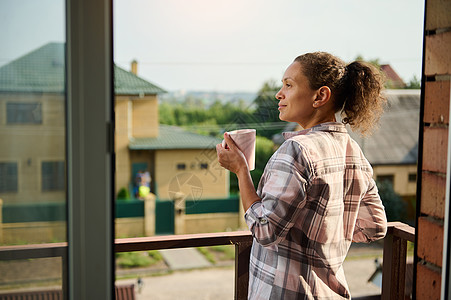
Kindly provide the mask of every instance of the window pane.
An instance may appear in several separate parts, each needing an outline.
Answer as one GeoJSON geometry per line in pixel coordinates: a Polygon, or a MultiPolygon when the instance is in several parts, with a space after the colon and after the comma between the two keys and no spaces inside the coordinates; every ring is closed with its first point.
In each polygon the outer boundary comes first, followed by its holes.
{"type": "Polygon", "coordinates": [[[61,294],[63,284],[66,280],[63,275],[67,262],[62,259],[66,247],[63,242],[67,242],[66,225],[66,142],[65,39],[65,0],[21,1],[5,0],[0,2],[0,39],[2,43],[0,50],[0,207],[0,299],[4,294],[19,293],[28,293],[36,296],[38,291],[58,290],[53,294],[61,294]],[[9,254],[4,253],[8,248],[9,254]]]}
{"type": "Polygon", "coordinates": [[[42,123],[42,118],[41,103],[7,103],[7,124],[38,124],[42,123]]]}
{"type": "Polygon", "coordinates": [[[15,163],[0,163],[0,192],[17,192],[18,186],[17,165],[17,163],[13,162],[15,163]]]}
{"type": "Polygon", "coordinates": [[[65,187],[65,164],[63,160],[59,162],[42,162],[42,191],[55,191],[60,190],[64,191],[65,187]]]}

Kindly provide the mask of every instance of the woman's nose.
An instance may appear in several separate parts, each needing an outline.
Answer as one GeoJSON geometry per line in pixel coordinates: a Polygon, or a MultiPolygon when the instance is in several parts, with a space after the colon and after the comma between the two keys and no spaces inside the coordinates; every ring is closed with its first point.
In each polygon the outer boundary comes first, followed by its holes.
{"type": "Polygon", "coordinates": [[[281,100],[283,98],[280,90],[276,93],[275,97],[277,100],[281,100]]]}

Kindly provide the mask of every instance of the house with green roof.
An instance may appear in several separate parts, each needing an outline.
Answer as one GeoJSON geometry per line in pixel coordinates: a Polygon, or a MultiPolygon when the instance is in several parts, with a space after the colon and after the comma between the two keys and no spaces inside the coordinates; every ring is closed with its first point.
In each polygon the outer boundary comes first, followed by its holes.
{"type": "MultiPolygon", "coordinates": [[[[0,138],[2,146],[0,150],[0,197],[4,204],[59,203],[65,202],[65,114],[65,47],[63,43],[49,43],[0,67],[0,138]],[[35,148],[26,145],[40,145],[35,148]]],[[[115,177],[116,195],[122,190],[129,190],[133,199],[134,179],[139,170],[149,172],[152,180],[150,186],[158,201],[172,200],[175,195],[183,194],[189,203],[209,199],[224,199],[229,197],[229,173],[218,165],[215,148],[216,144],[222,142],[218,139],[200,135],[175,127],[160,125],[158,116],[158,95],[166,91],[136,74],[136,64],[132,69],[135,73],[123,69],[115,65],[114,70],[115,92],[115,177]]]]}

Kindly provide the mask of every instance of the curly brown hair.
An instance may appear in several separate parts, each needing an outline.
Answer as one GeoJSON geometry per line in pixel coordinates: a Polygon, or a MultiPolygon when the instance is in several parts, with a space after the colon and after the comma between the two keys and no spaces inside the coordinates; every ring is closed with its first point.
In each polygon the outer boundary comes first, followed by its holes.
{"type": "Polygon", "coordinates": [[[323,86],[328,86],[331,90],[335,108],[335,112],[340,112],[343,124],[349,124],[352,130],[359,130],[362,135],[370,135],[378,123],[387,101],[382,92],[384,84],[384,77],[380,70],[368,63],[360,61],[355,61],[349,64],[334,56],[326,52],[314,52],[312,53],[307,53],[297,57],[294,61],[301,64],[304,75],[308,78],[311,88],[316,90],[323,86]]]}

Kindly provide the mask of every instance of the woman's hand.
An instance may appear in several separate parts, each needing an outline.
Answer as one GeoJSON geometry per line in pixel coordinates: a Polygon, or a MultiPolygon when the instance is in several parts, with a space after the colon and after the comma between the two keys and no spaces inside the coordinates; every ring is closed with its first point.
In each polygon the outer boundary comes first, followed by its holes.
{"type": "Polygon", "coordinates": [[[221,144],[216,145],[218,160],[221,166],[236,174],[240,172],[249,172],[249,170],[246,159],[244,155],[231,138],[228,133],[224,133],[224,137],[226,145],[224,148],[221,144]]]}
{"type": "Polygon", "coordinates": [[[244,155],[231,138],[226,132],[224,135],[226,146],[224,147],[220,144],[216,145],[218,160],[221,166],[236,174],[237,174],[239,188],[240,192],[240,196],[244,210],[245,212],[252,204],[257,201],[261,201],[261,198],[257,195],[253,184],[248,165],[246,159],[244,155]]]}

